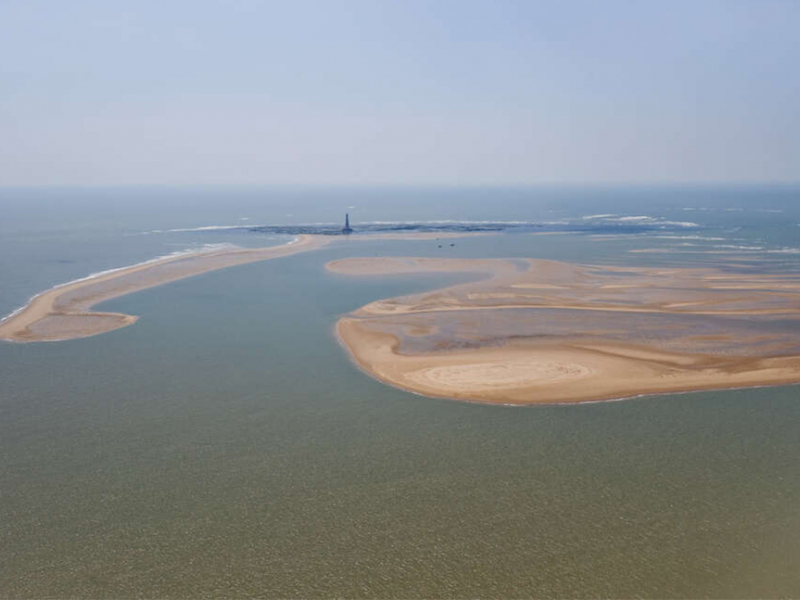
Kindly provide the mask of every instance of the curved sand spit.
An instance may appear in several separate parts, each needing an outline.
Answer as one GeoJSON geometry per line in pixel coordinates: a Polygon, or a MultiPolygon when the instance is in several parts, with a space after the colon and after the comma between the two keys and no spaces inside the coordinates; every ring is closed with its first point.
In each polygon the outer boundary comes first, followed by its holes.
{"type": "Polygon", "coordinates": [[[389,239],[420,240],[473,236],[484,234],[468,232],[440,233],[409,232],[373,234],[334,238],[328,236],[302,235],[287,245],[258,248],[230,248],[169,257],[114,270],[97,276],[64,284],[36,295],[25,307],[0,321],[0,340],[20,342],[57,341],[91,336],[134,324],[138,317],[119,313],[91,311],[92,306],[104,301],[188,277],[232,266],[286,256],[318,248],[334,241],[369,241],[389,239]]]}
{"type": "Polygon", "coordinates": [[[231,266],[281,257],[318,248],[328,243],[329,238],[305,235],[286,245],[252,249],[228,248],[194,254],[173,256],[116,270],[96,277],[76,281],[39,293],[21,310],[0,322],[0,339],[19,342],[52,341],[87,337],[133,324],[137,320],[136,316],[117,313],[91,311],[92,306],[104,301],[181,279],[231,266]]]}
{"type": "Polygon", "coordinates": [[[420,272],[475,272],[492,278],[430,292],[373,302],[340,319],[336,328],[339,338],[359,367],[383,382],[425,395],[491,403],[520,404],[594,401],[648,394],[796,383],[800,382],[800,280],[789,277],[722,272],[711,269],[628,269],[577,266],[549,261],[459,260],[403,258],[343,259],[328,264],[328,270],[346,275],[372,275],[420,272]]]}

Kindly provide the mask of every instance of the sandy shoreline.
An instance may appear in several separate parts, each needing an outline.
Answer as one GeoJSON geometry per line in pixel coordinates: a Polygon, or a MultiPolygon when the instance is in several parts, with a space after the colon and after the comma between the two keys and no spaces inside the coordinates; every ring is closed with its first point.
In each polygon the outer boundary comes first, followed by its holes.
{"type": "Polygon", "coordinates": [[[721,274],[709,269],[631,269],[582,267],[548,261],[531,261],[527,272],[514,268],[510,261],[463,261],[456,259],[342,259],[328,264],[331,271],[352,276],[445,271],[459,272],[492,273],[492,278],[422,294],[375,301],[340,319],[335,329],[341,343],[362,370],[383,382],[422,395],[476,402],[522,405],[600,401],[654,394],[800,383],[800,322],[795,330],[776,331],[770,319],[800,320],[800,297],[792,280],[769,276],[721,274]],[[731,289],[719,290],[720,276],[736,282],[731,289]]]}
{"type": "Polygon", "coordinates": [[[392,336],[381,338],[359,329],[355,321],[344,318],[337,323],[336,333],[351,357],[363,371],[383,382],[407,391],[431,397],[494,404],[513,405],[585,403],[660,394],[784,385],[800,383],[800,356],[747,361],[729,365],[730,370],[723,371],[699,357],[682,369],[669,363],[681,358],[667,355],[648,359],[632,358],[629,354],[641,349],[634,346],[609,346],[594,350],[577,346],[543,346],[536,348],[510,348],[409,356],[398,352],[398,340],[392,336]]]}
{"type": "Polygon", "coordinates": [[[386,233],[336,237],[304,234],[284,245],[259,248],[243,248],[235,247],[167,257],[116,269],[56,286],[32,297],[26,305],[0,320],[0,340],[22,342],[59,341],[91,336],[134,324],[139,317],[118,313],[92,311],[91,307],[103,301],[204,273],[233,266],[287,256],[316,249],[334,242],[390,240],[428,240],[465,237],[487,234],[468,232],[409,232],[396,234],[386,233]]]}
{"type": "Polygon", "coordinates": [[[185,278],[232,266],[281,257],[316,249],[329,243],[330,239],[317,236],[304,235],[287,244],[254,249],[228,248],[193,254],[172,256],[110,271],[95,277],[81,279],[49,289],[33,297],[24,307],[0,322],[0,340],[19,342],[57,341],[91,336],[134,324],[138,317],[119,313],[91,311],[92,306],[104,301],[185,278]]]}
{"type": "MultiPolygon", "coordinates": [[[[433,291],[371,302],[340,319],[335,328],[338,340],[359,367],[382,382],[423,395],[468,401],[504,404],[569,403],[607,400],[651,394],[800,383],[800,282],[797,277],[725,272],[708,268],[680,269],[598,267],[529,259],[470,259],[388,257],[339,259],[326,264],[327,270],[347,277],[423,273],[472,273],[475,281],[433,291]]],[[[305,235],[286,245],[261,248],[227,248],[164,258],[114,270],[64,284],[36,295],[27,305],[0,322],[0,339],[17,342],[54,341],[92,336],[136,323],[138,316],[91,310],[100,302],[203,273],[247,263],[277,258],[320,248],[339,238],[305,235]]],[[[379,235],[351,239],[391,239],[379,235]]]]}

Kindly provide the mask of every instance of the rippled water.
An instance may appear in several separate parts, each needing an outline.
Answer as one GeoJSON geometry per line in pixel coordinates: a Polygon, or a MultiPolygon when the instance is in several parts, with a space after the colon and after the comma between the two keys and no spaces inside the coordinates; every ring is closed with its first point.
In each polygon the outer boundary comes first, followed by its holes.
{"type": "MultiPolygon", "coordinates": [[[[381,385],[351,366],[331,333],[337,316],[375,299],[436,287],[449,280],[433,277],[351,278],[325,273],[323,263],[336,257],[383,254],[538,257],[643,264],[636,239],[598,241],[570,236],[509,236],[458,240],[456,248],[439,250],[435,242],[364,242],[211,273],[108,302],[102,307],[142,316],[137,325],[93,338],[53,344],[0,344],[0,597],[568,597],[795,597],[800,595],[800,394],[797,387],[677,395],[565,407],[491,407],[424,398],[381,385]]],[[[3,263],[2,276],[16,285],[4,288],[0,300],[10,310],[42,286],[160,254],[164,242],[191,244],[231,240],[217,233],[126,242],[91,227],[71,243],[68,229],[38,233],[40,249],[24,260],[34,228],[0,241],[18,257],[3,263]],[[106,265],[91,249],[106,248],[119,262],[106,265]],[[75,260],[61,267],[43,260],[75,260]]],[[[181,219],[145,215],[132,229],[161,228],[181,219]]],[[[766,229],[727,232],[730,213],[720,212],[722,234],[763,237],[766,229]]],[[[789,261],[769,265],[772,269],[795,268],[789,261]]]]}

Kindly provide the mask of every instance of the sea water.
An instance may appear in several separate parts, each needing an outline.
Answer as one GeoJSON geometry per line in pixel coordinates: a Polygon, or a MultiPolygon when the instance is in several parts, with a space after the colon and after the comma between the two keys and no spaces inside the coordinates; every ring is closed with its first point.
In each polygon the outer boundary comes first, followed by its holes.
{"type": "Polygon", "coordinates": [[[6,315],[42,289],[96,272],[213,244],[252,246],[284,243],[290,238],[222,228],[252,224],[334,223],[349,211],[352,223],[384,221],[469,221],[690,223],[621,234],[511,234],[437,241],[343,241],[321,250],[209,273],[103,303],[102,308],[141,316],[135,325],[92,338],[44,344],[0,344],[0,597],[562,597],[566,596],[735,597],[800,596],[800,395],[796,386],[674,395],[574,406],[496,407],[425,398],[382,385],[353,366],[331,332],[338,317],[373,300],[463,281],[465,276],[346,277],[325,272],[326,261],[349,256],[529,257],[621,265],[715,265],[794,273],[800,265],[800,196],[796,188],[757,188],[547,189],[187,189],[0,190],[0,313],[6,315]]]}

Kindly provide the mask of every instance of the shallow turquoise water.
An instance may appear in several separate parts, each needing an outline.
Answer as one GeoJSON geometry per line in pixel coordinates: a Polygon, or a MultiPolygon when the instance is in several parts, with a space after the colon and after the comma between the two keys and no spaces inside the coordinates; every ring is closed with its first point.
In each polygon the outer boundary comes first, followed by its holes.
{"type": "MultiPolygon", "coordinates": [[[[375,299],[438,286],[459,278],[349,278],[325,273],[323,263],[340,256],[389,254],[544,257],[625,262],[642,260],[625,252],[642,244],[629,240],[591,241],[568,236],[507,236],[459,240],[453,250],[428,242],[359,243],[211,273],[112,301],[102,307],[142,316],[137,325],[93,338],[50,344],[0,346],[0,597],[568,597],[794,597],[800,595],[800,434],[800,398],[796,387],[676,395],[569,407],[491,407],[424,398],[381,385],[351,366],[331,332],[338,316],[375,299]]],[[[19,298],[5,290],[4,302],[13,307],[19,298]]],[[[71,248],[69,242],[49,240],[52,248],[71,248]]],[[[78,258],[64,270],[81,271],[78,258]]]]}

